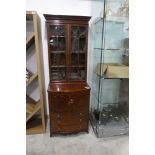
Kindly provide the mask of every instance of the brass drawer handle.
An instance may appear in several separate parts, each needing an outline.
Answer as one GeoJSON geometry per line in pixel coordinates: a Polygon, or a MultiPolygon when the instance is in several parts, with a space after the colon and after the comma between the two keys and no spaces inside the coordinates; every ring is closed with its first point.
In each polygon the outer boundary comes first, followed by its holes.
{"type": "Polygon", "coordinates": [[[74,103],[75,102],[74,99],[70,99],[68,103],[69,105],[74,103]]]}

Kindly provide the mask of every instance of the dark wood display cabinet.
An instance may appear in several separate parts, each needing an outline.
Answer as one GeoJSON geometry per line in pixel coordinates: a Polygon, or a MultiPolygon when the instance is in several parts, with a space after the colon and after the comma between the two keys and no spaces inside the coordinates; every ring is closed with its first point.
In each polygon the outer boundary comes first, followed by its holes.
{"type": "Polygon", "coordinates": [[[49,69],[50,81],[48,89],[49,106],[50,118],[50,135],[57,134],[71,134],[81,132],[83,131],[88,132],[89,101],[90,95],[90,88],[87,83],[87,55],[88,33],[88,23],[91,17],[81,16],[73,16],[53,15],[49,15],[45,14],[44,16],[46,20],[47,31],[48,45],[49,69]]]}

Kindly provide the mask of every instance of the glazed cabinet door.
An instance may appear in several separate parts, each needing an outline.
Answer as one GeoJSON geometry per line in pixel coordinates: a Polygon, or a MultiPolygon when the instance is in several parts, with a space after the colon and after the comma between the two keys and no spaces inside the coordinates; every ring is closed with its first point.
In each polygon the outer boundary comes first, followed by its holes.
{"type": "Polygon", "coordinates": [[[70,66],[70,81],[84,81],[86,80],[86,76],[87,58],[87,40],[88,30],[87,26],[79,25],[80,26],[74,25],[70,25],[69,30],[70,28],[70,46],[69,50],[70,66]]]}
{"type": "Polygon", "coordinates": [[[49,66],[50,72],[49,70],[50,76],[50,78],[52,82],[61,81],[66,81],[67,79],[67,25],[56,25],[48,24],[48,36],[49,60],[49,66]]]}

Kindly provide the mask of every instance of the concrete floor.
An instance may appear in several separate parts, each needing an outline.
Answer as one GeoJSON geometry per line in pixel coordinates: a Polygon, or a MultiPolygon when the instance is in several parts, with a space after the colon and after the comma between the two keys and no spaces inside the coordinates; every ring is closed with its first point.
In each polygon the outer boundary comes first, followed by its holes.
{"type": "Polygon", "coordinates": [[[84,133],[82,134],[75,135],[69,136],[61,136],[51,137],[50,139],[49,132],[49,127],[47,127],[47,131],[45,134],[31,135],[27,135],[26,138],[27,143],[26,146],[27,151],[27,155],[128,155],[129,153],[129,137],[127,136],[120,136],[108,138],[96,138],[93,131],[91,127],[89,129],[89,134],[84,133]]]}

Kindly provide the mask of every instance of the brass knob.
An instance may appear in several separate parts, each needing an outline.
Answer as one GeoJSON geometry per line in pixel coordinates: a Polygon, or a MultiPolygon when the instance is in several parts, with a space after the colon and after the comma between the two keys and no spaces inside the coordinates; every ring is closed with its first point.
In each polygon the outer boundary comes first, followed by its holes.
{"type": "Polygon", "coordinates": [[[70,99],[68,103],[69,103],[69,105],[74,103],[74,99],[70,99]]]}

